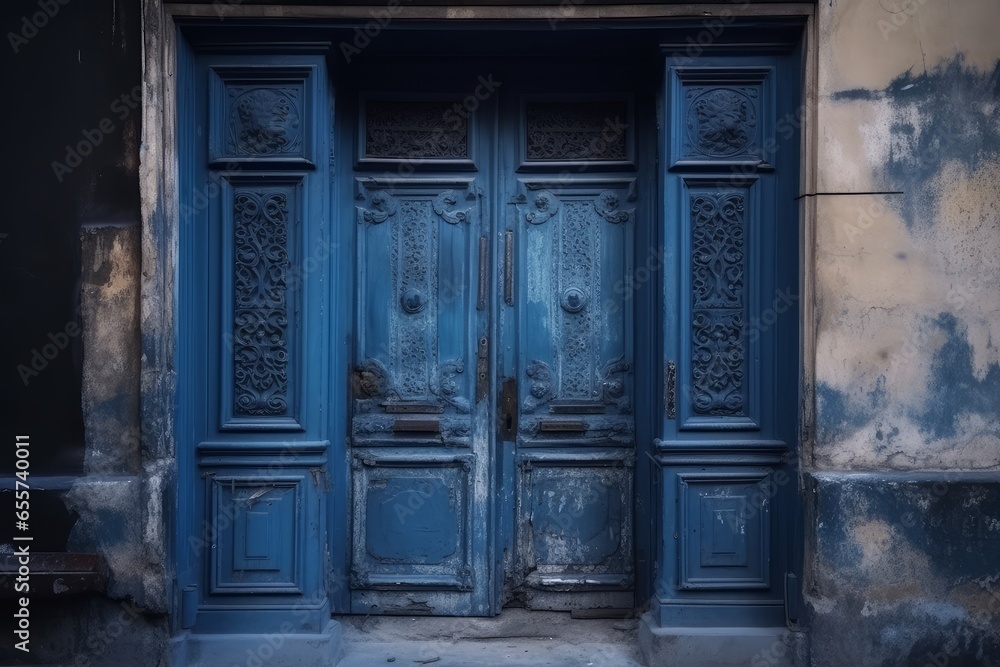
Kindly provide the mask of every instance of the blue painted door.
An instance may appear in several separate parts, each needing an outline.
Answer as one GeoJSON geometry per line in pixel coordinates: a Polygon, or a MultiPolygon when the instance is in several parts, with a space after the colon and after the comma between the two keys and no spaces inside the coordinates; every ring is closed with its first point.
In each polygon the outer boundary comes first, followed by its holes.
{"type": "Polygon", "coordinates": [[[662,397],[652,455],[658,480],[660,546],[652,609],[659,625],[782,625],[797,618],[795,562],[790,536],[796,524],[796,460],[797,374],[798,226],[796,220],[798,169],[798,127],[803,109],[797,105],[798,53],[738,57],[712,54],[696,59],[672,55],[666,59],[662,131],[664,195],[663,244],[665,249],[660,330],[662,397]]]}
{"type": "Polygon", "coordinates": [[[350,442],[351,486],[350,609],[357,613],[476,615],[496,613],[505,603],[550,609],[633,606],[634,391],[633,310],[626,284],[631,270],[635,228],[643,214],[638,195],[634,96],[620,79],[594,79],[553,90],[527,84],[524,74],[448,64],[449,77],[430,76],[427,62],[408,72],[396,62],[382,70],[371,68],[355,84],[352,129],[344,143],[355,153],[351,187],[355,274],[350,442]]]}
{"type": "Polygon", "coordinates": [[[357,613],[484,615],[493,612],[496,603],[490,594],[492,521],[492,393],[490,356],[496,343],[492,327],[490,214],[488,206],[496,191],[491,178],[490,90],[473,75],[455,78],[456,83],[426,84],[427,76],[410,75],[397,65],[383,70],[370,70],[353,94],[350,148],[354,156],[350,218],[355,227],[354,252],[355,281],[350,439],[351,489],[350,609],[357,613]],[[468,87],[477,105],[474,114],[463,105],[469,93],[454,92],[468,87]]]}
{"type": "Polygon", "coordinates": [[[504,144],[502,183],[504,200],[499,237],[503,250],[499,323],[503,344],[501,362],[500,450],[512,505],[511,545],[504,566],[504,597],[532,609],[631,608],[634,603],[633,505],[634,495],[634,315],[629,283],[633,268],[635,228],[647,214],[639,199],[640,177],[636,152],[635,87],[622,81],[620,70],[605,70],[595,63],[574,64],[588,74],[586,81],[563,80],[557,88],[543,76],[511,87],[500,111],[509,139],[504,144]]]}

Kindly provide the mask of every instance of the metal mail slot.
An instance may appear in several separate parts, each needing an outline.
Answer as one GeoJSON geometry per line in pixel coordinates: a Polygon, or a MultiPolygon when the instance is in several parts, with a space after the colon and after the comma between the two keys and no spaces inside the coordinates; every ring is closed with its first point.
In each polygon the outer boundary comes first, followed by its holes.
{"type": "Polygon", "coordinates": [[[411,419],[399,418],[394,421],[392,428],[393,432],[440,432],[440,423],[438,419],[411,419]]]}
{"type": "Polygon", "coordinates": [[[561,420],[543,420],[539,421],[539,430],[545,432],[586,432],[586,422],[573,420],[561,420]]]}

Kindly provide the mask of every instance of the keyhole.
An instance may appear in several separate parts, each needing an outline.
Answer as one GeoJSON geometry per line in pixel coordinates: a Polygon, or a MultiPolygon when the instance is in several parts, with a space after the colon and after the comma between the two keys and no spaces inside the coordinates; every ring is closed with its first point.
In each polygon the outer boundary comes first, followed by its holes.
{"type": "Polygon", "coordinates": [[[505,416],[505,427],[508,432],[512,429],[512,416],[509,412],[505,416]]]}

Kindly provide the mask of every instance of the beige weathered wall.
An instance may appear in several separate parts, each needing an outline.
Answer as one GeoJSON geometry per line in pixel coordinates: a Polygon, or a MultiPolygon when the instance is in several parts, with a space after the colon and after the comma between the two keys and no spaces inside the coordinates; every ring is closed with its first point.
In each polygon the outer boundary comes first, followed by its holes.
{"type": "Polygon", "coordinates": [[[835,0],[819,3],[818,192],[903,192],[898,195],[818,196],[816,225],[817,405],[816,467],[833,470],[997,469],[1000,464],[1000,214],[1000,104],[998,93],[1000,0],[835,0]]]}
{"type": "Polygon", "coordinates": [[[1000,0],[824,0],[818,3],[817,193],[815,221],[815,436],[807,463],[807,537],[805,600],[809,611],[813,665],[1000,665],[1000,541],[1000,38],[1000,0]]]}

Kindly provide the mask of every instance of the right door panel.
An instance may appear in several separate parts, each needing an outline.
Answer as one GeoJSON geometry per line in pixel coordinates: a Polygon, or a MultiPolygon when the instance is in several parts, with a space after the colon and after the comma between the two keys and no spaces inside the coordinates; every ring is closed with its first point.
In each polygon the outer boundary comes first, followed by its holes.
{"type": "Polygon", "coordinates": [[[632,271],[633,229],[636,223],[635,181],[629,99],[611,96],[555,102],[545,99],[521,98],[520,144],[513,177],[508,182],[505,244],[513,244],[505,271],[509,274],[504,307],[512,310],[516,334],[515,367],[507,371],[517,382],[515,449],[514,555],[507,593],[535,610],[633,606],[633,478],[634,454],[632,314],[626,286],[632,271]]]}

